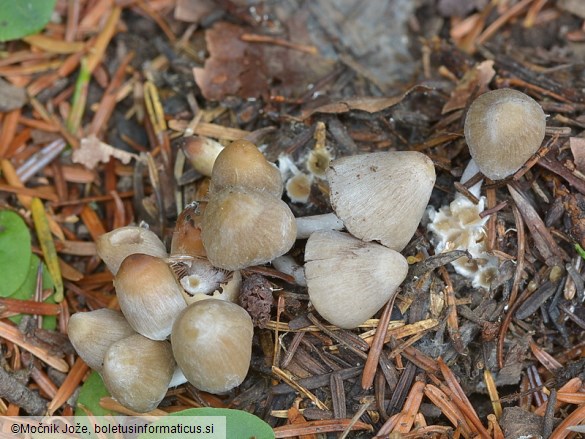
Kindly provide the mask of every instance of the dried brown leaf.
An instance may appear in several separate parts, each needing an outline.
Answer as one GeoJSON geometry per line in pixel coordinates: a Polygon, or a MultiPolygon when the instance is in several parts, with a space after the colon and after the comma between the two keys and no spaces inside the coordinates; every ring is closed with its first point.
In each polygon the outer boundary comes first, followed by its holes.
{"type": "Polygon", "coordinates": [[[119,160],[124,164],[128,164],[133,159],[138,159],[137,155],[118,149],[100,141],[96,136],[91,135],[91,136],[82,139],[80,148],[74,151],[72,158],[73,162],[82,164],[89,169],[94,169],[101,162],[106,163],[113,157],[119,160]]]}
{"type": "Polygon", "coordinates": [[[445,114],[452,111],[465,108],[473,94],[480,94],[488,90],[488,85],[495,75],[494,64],[494,60],[486,60],[477,65],[472,69],[467,72],[459,82],[453,91],[449,100],[444,106],[441,114],[445,114]]]}

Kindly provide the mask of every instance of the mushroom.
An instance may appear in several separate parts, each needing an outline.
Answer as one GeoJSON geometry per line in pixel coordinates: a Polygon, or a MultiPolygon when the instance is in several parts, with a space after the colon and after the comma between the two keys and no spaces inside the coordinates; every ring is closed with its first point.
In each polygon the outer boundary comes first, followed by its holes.
{"type": "Polygon", "coordinates": [[[144,227],[132,226],[125,226],[101,235],[96,241],[97,253],[115,276],[122,262],[128,255],[136,253],[141,253],[162,258],[167,257],[167,252],[165,246],[156,234],[144,227]]]}
{"type": "Polygon", "coordinates": [[[341,158],[333,161],[327,173],[327,178],[331,189],[330,198],[333,209],[351,234],[365,241],[377,240],[389,248],[399,251],[405,247],[415,232],[427,206],[435,181],[435,171],[432,161],[422,153],[407,151],[405,152],[379,152],[341,158]]]}
{"type": "Polygon", "coordinates": [[[202,136],[189,136],[187,137],[183,137],[180,141],[180,145],[185,155],[189,160],[195,170],[204,176],[211,177],[213,167],[219,153],[225,148],[219,142],[202,136]]]}
{"type": "Polygon", "coordinates": [[[296,224],[294,216],[287,205],[280,199],[261,191],[232,187],[223,189],[214,193],[207,206],[203,218],[201,235],[208,259],[216,267],[228,270],[236,270],[253,265],[266,263],[288,251],[294,244],[296,237],[296,224]]]}
{"type": "Polygon", "coordinates": [[[71,316],[68,323],[68,335],[71,343],[79,355],[88,366],[99,372],[102,370],[105,353],[112,344],[135,333],[121,312],[111,309],[103,308],[93,311],[76,313],[71,316]]]}
{"type": "Polygon", "coordinates": [[[316,310],[327,320],[338,327],[350,329],[358,326],[376,313],[394,294],[407,275],[408,269],[407,261],[400,253],[376,243],[364,242],[346,233],[334,231],[320,231],[312,234],[308,240],[305,252],[305,273],[310,299],[316,310]]]}
{"type": "Polygon", "coordinates": [[[237,187],[263,191],[277,198],[281,198],[283,191],[283,184],[280,172],[276,166],[266,160],[264,156],[253,143],[242,139],[233,142],[222,150],[215,161],[212,174],[210,191],[213,197],[215,192],[227,187],[237,187]]]}
{"type": "Polygon", "coordinates": [[[485,93],[477,98],[471,105],[467,113],[464,126],[465,136],[471,155],[484,175],[493,180],[503,179],[513,174],[539,149],[545,134],[546,116],[542,108],[535,100],[523,93],[512,89],[500,89],[485,93]]]}
{"type": "Polygon", "coordinates": [[[139,334],[134,334],[111,345],[105,355],[102,376],[106,387],[113,397],[126,407],[141,413],[147,412],[156,408],[165,395],[175,373],[175,362],[170,344],[166,341],[157,341],[149,339],[139,334]]]}
{"type": "Polygon", "coordinates": [[[252,347],[253,327],[252,320],[246,311],[238,305],[225,301],[212,299],[195,302],[188,306],[179,316],[174,324],[171,336],[171,342],[174,355],[178,365],[190,383],[201,390],[213,393],[223,393],[228,391],[242,383],[247,373],[250,364],[252,347]]]}
{"type": "Polygon", "coordinates": [[[170,334],[173,323],[176,317],[187,305],[183,296],[183,292],[171,268],[162,259],[143,254],[134,254],[127,257],[122,263],[114,281],[120,307],[130,325],[139,333],[154,340],[163,340],[170,334]]]}

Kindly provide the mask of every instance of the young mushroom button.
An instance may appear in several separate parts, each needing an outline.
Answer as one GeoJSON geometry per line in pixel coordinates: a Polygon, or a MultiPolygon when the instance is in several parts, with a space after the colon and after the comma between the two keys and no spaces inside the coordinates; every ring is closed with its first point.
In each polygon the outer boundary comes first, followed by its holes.
{"type": "Polygon", "coordinates": [[[217,157],[213,166],[210,191],[212,195],[217,191],[227,187],[237,187],[262,191],[272,195],[277,198],[281,198],[283,191],[283,184],[280,172],[276,166],[266,160],[264,156],[253,143],[245,140],[236,140],[222,150],[217,157]]]}
{"type": "Polygon", "coordinates": [[[545,134],[546,116],[542,108],[535,100],[523,93],[512,89],[500,89],[485,93],[476,99],[471,105],[467,113],[464,128],[465,136],[471,155],[484,175],[493,180],[503,179],[513,174],[539,149],[545,134]]]}
{"type": "Polygon", "coordinates": [[[71,343],[79,355],[89,367],[99,372],[102,370],[105,353],[112,344],[135,333],[121,312],[111,309],[103,308],[88,312],[79,312],[72,315],[69,320],[68,325],[68,333],[71,343]]]}
{"type": "Polygon", "coordinates": [[[170,344],[166,341],[154,341],[139,334],[135,334],[113,344],[106,352],[102,374],[104,382],[111,395],[119,401],[122,405],[135,411],[143,413],[152,410],[157,407],[166,394],[168,387],[175,372],[175,362],[170,344]]]}
{"type": "Polygon", "coordinates": [[[414,234],[427,206],[435,181],[435,170],[432,162],[426,155],[416,152],[406,151],[404,152],[380,152],[347,157],[335,160],[331,163],[327,176],[331,191],[330,196],[332,206],[338,216],[352,235],[365,241],[380,241],[383,245],[400,252],[408,243],[414,234]]]}

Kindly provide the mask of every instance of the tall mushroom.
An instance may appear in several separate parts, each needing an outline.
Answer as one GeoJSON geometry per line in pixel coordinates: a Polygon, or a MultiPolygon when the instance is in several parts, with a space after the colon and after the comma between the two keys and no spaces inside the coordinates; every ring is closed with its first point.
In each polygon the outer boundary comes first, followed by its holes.
{"type": "Polygon", "coordinates": [[[203,215],[201,237],[208,259],[215,267],[231,270],[237,270],[252,265],[266,263],[288,251],[294,244],[296,237],[296,225],[294,217],[288,206],[280,199],[282,192],[282,180],[278,169],[268,162],[254,145],[246,141],[236,141],[225,148],[219,155],[214,165],[211,182],[210,199],[203,215]]]}

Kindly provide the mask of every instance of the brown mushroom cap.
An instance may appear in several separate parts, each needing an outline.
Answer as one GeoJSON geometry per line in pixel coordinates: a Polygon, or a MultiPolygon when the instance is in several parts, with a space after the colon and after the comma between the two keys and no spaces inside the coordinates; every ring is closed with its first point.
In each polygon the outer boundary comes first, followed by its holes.
{"type": "Polygon", "coordinates": [[[127,257],[122,263],[114,281],[120,307],[129,324],[139,333],[154,340],[163,340],[170,334],[173,323],[179,312],[186,308],[187,304],[183,296],[183,291],[171,268],[162,259],[143,254],[134,254],[127,257]]]}
{"type": "Polygon", "coordinates": [[[266,263],[288,251],[294,244],[296,237],[296,224],[294,216],[287,205],[279,199],[264,192],[240,188],[225,188],[215,193],[209,202],[203,215],[202,230],[201,236],[209,261],[216,267],[228,270],[237,270],[254,265],[266,263]]]}
{"type": "Polygon", "coordinates": [[[433,163],[427,156],[418,152],[404,151],[406,152],[380,152],[340,158],[331,162],[327,175],[331,191],[330,197],[333,208],[351,234],[365,241],[377,240],[389,248],[400,251],[407,245],[416,230],[428,203],[435,181],[435,172],[433,163]]]}
{"type": "Polygon", "coordinates": [[[513,174],[539,149],[545,134],[546,116],[542,108],[535,100],[523,93],[512,89],[501,89],[488,92],[478,97],[471,105],[466,115],[464,130],[466,139],[471,155],[484,175],[493,180],[503,179],[513,174]]]}
{"type": "Polygon", "coordinates": [[[124,406],[141,413],[153,410],[165,396],[175,370],[175,365],[171,345],[166,341],[155,341],[138,334],[134,334],[111,345],[105,355],[102,375],[106,386],[112,395],[124,406]]]}
{"type": "Polygon", "coordinates": [[[280,199],[283,192],[283,184],[280,172],[275,166],[267,161],[264,156],[253,143],[242,139],[233,142],[222,150],[215,161],[212,174],[210,190],[212,194],[221,189],[232,186],[264,191],[280,199]]]}
{"type": "Polygon", "coordinates": [[[348,329],[356,327],[374,315],[392,296],[407,275],[408,267],[406,259],[399,253],[376,243],[366,243],[345,233],[334,231],[320,231],[312,234],[308,240],[305,252],[305,273],[310,299],[315,308],[325,319],[339,327],[348,329]]]}
{"type": "Polygon", "coordinates": [[[129,255],[137,253],[141,253],[163,258],[167,256],[166,248],[162,242],[155,233],[145,228],[136,226],[126,226],[111,231],[100,236],[96,241],[97,252],[112,273],[116,274],[123,260],[129,255]]]}
{"type": "Polygon", "coordinates": [[[246,311],[237,305],[229,302],[215,299],[197,301],[184,310],[177,319],[173,327],[171,338],[172,349],[177,363],[190,383],[199,389],[213,393],[223,393],[239,385],[244,380],[250,364],[252,347],[253,327],[252,320],[246,311]]]}
{"type": "Polygon", "coordinates": [[[79,355],[89,367],[97,371],[102,370],[105,353],[112,344],[135,333],[135,332],[121,312],[114,310],[105,308],[101,308],[90,312],[79,312],[72,315],[69,320],[68,325],[68,333],[70,341],[79,355]]]}

